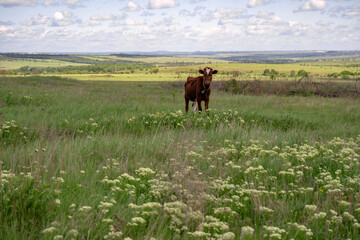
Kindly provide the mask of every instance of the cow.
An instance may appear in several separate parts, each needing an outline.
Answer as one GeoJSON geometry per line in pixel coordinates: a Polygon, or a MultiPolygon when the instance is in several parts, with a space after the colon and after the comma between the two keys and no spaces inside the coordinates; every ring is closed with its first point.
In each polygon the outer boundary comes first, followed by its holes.
{"type": "Polygon", "coordinates": [[[186,114],[188,111],[189,103],[190,99],[193,103],[192,106],[194,113],[196,110],[196,103],[197,103],[199,111],[200,114],[202,110],[201,103],[201,101],[205,101],[205,110],[207,110],[208,109],[210,93],[211,93],[211,87],[210,89],[213,74],[217,74],[218,71],[208,67],[205,67],[204,70],[199,70],[199,73],[204,75],[203,76],[193,77],[188,77],[186,82],[184,86],[185,86],[185,101],[186,105],[185,108],[186,114]]]}

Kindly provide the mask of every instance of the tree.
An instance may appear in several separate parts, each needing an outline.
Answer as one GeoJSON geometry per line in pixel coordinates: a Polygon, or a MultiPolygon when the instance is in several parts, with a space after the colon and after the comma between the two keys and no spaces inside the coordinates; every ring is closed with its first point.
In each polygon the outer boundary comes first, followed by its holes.
{"type": "Polygon", "coordinates": [[[308,77],[309,76],[308,72],[304,71],[306,70],[300,69],[302,70],[299,70],[297,75],[301,77],[308,77]]]}

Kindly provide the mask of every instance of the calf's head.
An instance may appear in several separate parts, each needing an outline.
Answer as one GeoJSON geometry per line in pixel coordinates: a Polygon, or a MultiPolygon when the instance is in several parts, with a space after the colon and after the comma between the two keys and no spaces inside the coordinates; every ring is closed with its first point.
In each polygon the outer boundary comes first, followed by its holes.
{"type": "Polygon", "coordinates": [[[207,67],[205,68],[203,69],[205,70],[199,70],[199,73],[203,74],[203,83],[205,88],[209,88],[212,80],[212,75],[217,73],[218,72],[217,70],[213,70],[212,68],[207,67]]]}

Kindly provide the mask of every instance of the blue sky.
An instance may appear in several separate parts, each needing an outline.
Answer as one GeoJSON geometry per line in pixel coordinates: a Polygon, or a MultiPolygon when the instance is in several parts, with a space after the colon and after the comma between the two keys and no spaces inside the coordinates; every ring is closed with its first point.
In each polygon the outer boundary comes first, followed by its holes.
{"type": "Polygon", "coordinates": [[[360,50],[360,1],[354,0],[215,0],[105,0],[94,1],[90,0],[0,0],[0,52],[115,52],[138,51],[264,51],[291,50],[360,50]]]}

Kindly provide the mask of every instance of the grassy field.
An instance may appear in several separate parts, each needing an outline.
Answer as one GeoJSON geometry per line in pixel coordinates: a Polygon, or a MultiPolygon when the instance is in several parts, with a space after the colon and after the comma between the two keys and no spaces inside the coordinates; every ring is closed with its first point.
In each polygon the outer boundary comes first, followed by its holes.
{"type": "Polygon", "coordinates": [[[16,59],[18,60],[0,60],[0,70],[4,69],[6,70],[13,69],[17,69],[25,66],[34,67],[44,68],[49,67],[60,67],[72,65],[75,66],[80,66],[85,64],[79,63],[72,63],[64,61],[63,61],[48,59],[41,60],[37,59],[29,60],[21,59],[23,60],[16,59]]]}
{"type": "Polygon", "coordinates": [[[0,199],[0,239],[233,239],[357,239],[360,233],[360,126],[360,99],[338,98],[233,95],[216,89],[211,93],[210,111],[200,114],[184,113],[183,89],[174,87],[171,83],[150,81],[144,82],[131,78],[127,81],[78,81],[64,78],[35,76],[31,77],[0,77],[1,132],[0,199]]]}

